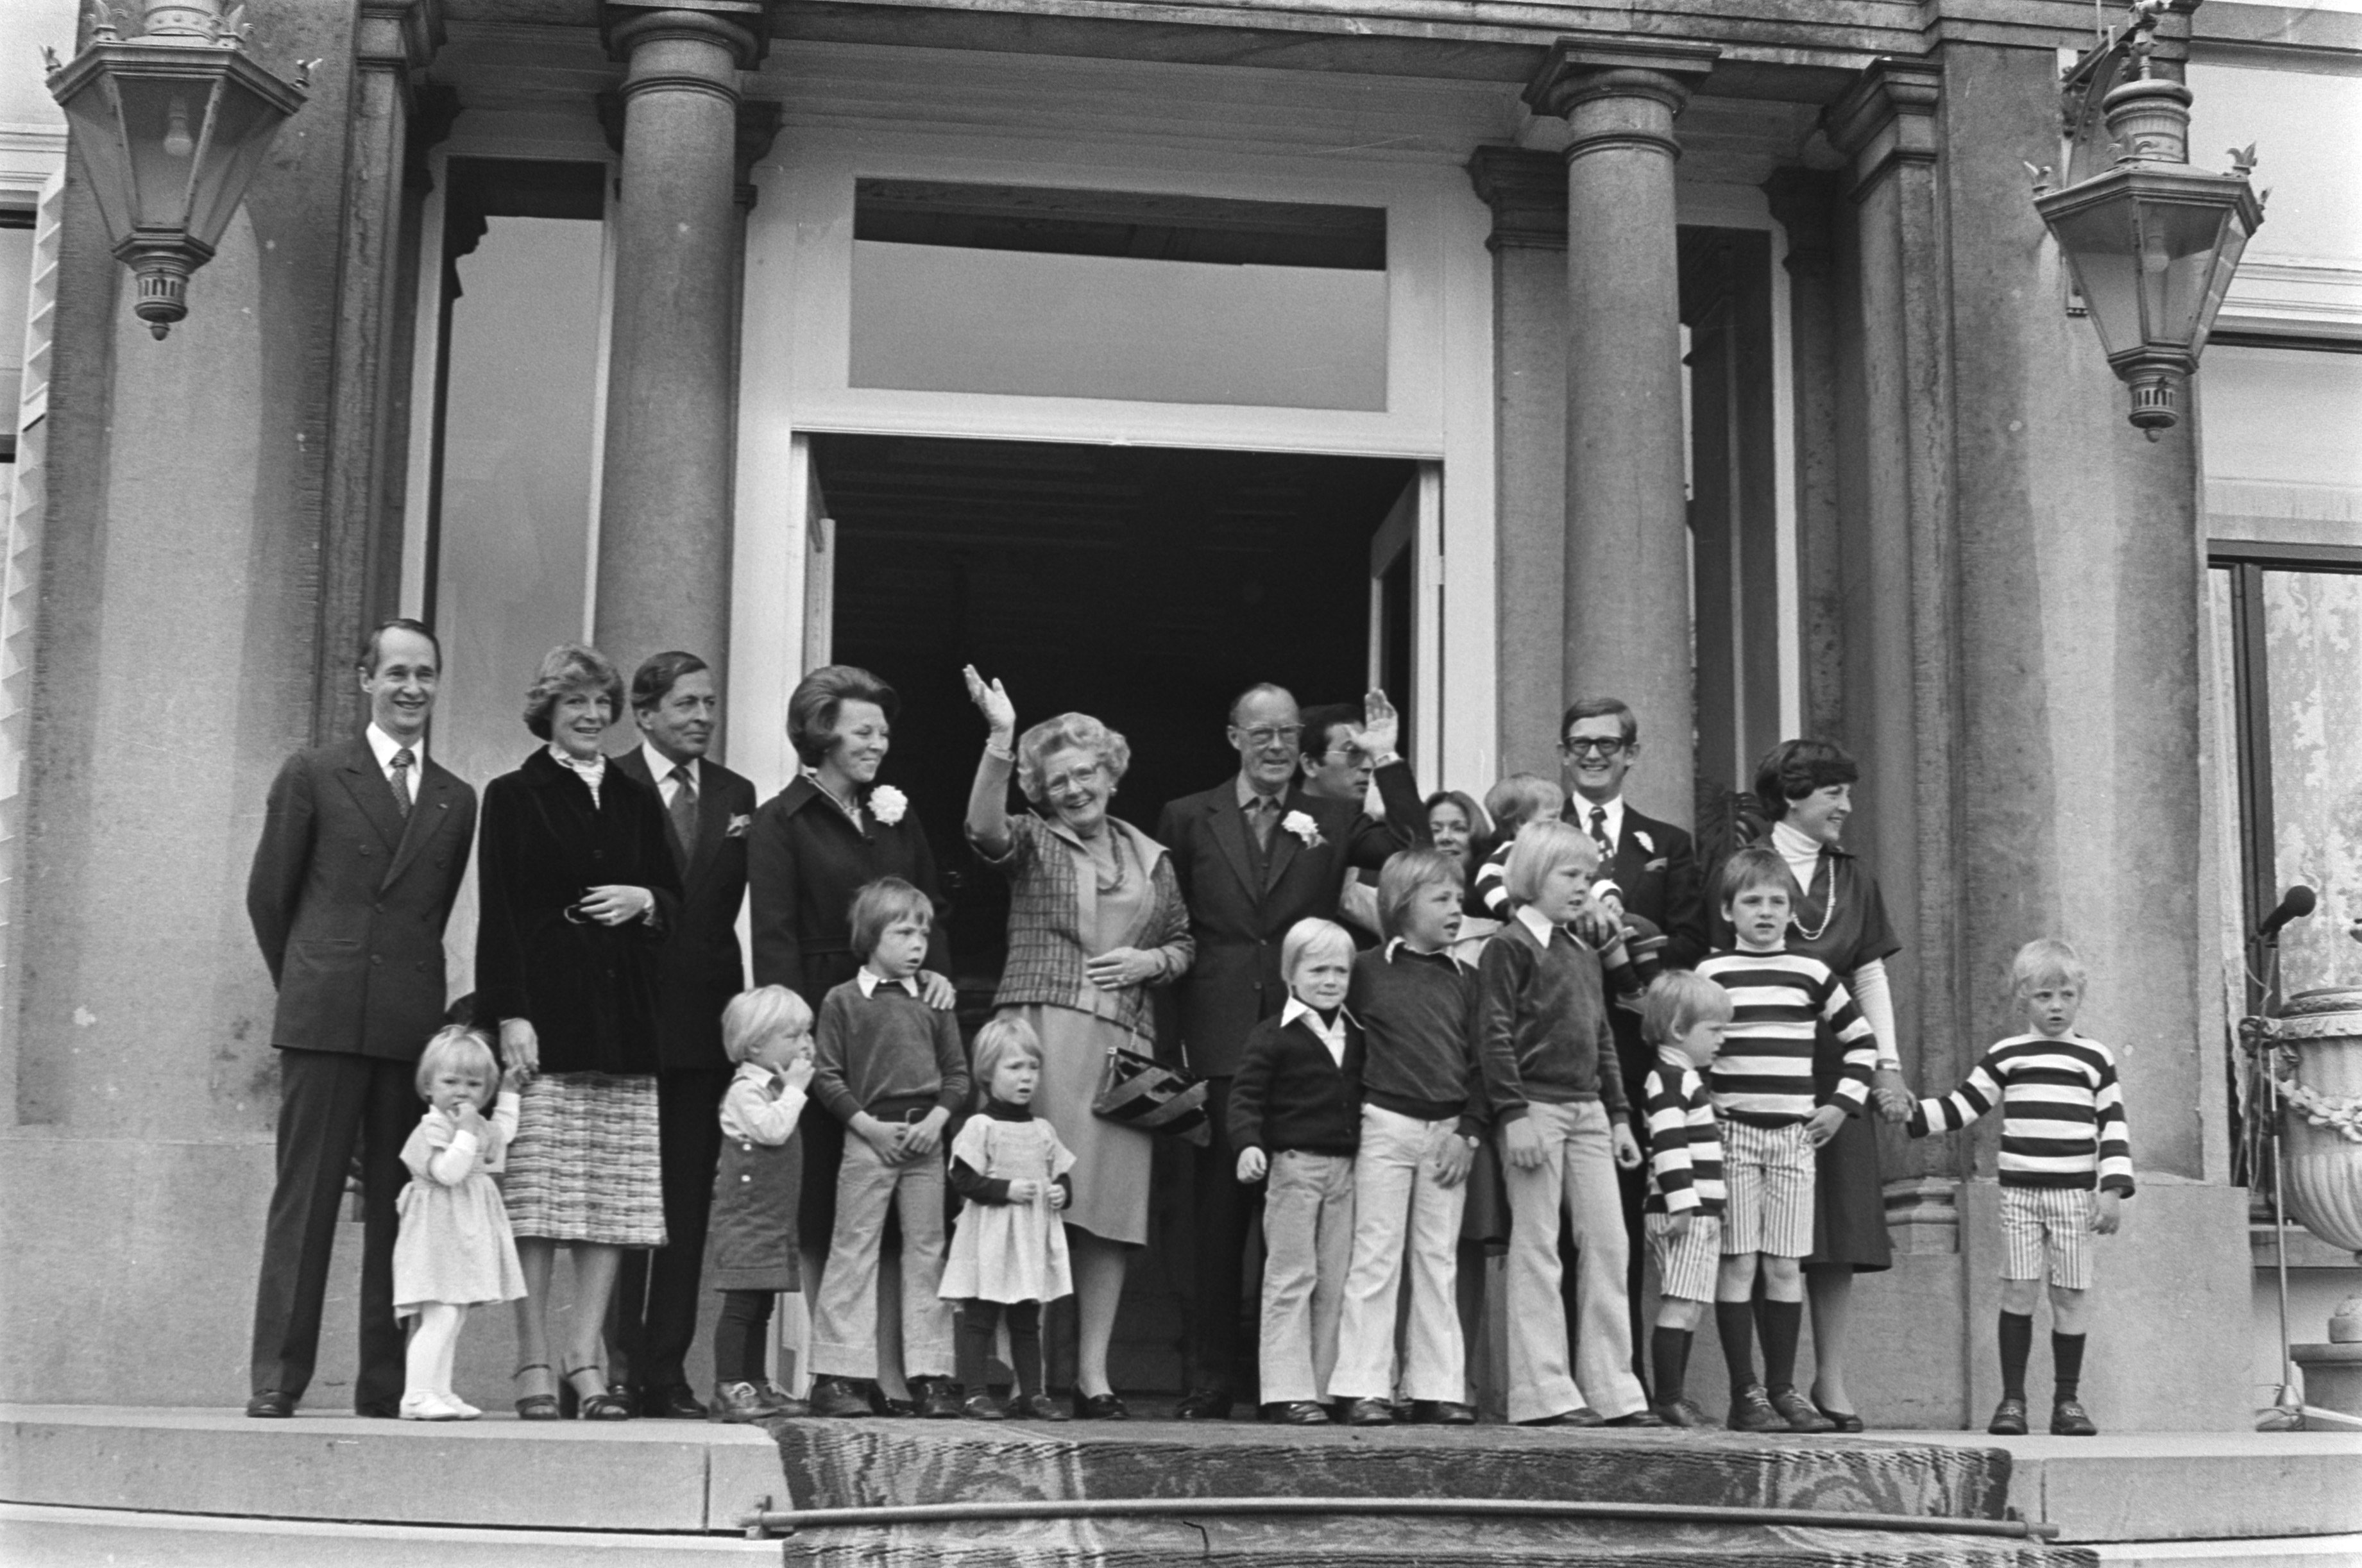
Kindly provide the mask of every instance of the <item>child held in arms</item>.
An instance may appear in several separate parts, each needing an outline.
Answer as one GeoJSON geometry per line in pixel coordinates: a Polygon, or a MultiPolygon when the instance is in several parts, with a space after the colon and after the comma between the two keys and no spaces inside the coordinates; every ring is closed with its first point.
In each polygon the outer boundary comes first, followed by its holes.
{"type": "Polygon", "coordinates": [[[1691,1429],[1712,1424],[1683,1391],[1693,1336],[1716,1290],[1726,1192],[1720,1132],[1704,1075],[1716,1060],[1734,1013],[1729,995],[1714,980],[1677,970],[1651,982],[1641,1008],[1642,1036],[1654,1054],[1644,1086],[1644,1112],[1649,1136],[1650,1171],[1642,1221],[1661,1277],[1661,1300],[1650,1344],[1656,1413],[1669,1425],[1691,1429]]]}
{"type": "Polygon", "coordinates": [[[724,1050],[736,1068],[718,1111],[723,1139],[714,1185],[709,1247],[709,1281],[723,1299],[712,1335],[716,1383],[711,1419],[727,1422],[750,1422],[806,1414],[806,1407],[773,1382],[768,1368],[769,1331],[778,1293],[799,1290],[798,1223],[803,1151],[796,1134],[814,1069],[813,1017],[799,994],[776,984],[742,992],[727,1004],[721,1018],[724,1050]]]}
{"type": "Polygon", "coordinates": [[[1834,973],[1818,959],[1783,950],[1790,916],[1790,874],[1777,852],[1751,847],[1736,852],[1724,866],[1718,893],[1738,947],[1711,954],[1695,971],[1728,992],[1735,1014],[1709,1079],[1721,1132],[1727,1194],[1716,1311],[1732,1387],[1728,1423],[1731,1431],[1823,1432],[1837,1426],[1794,1387],[1805,1287],[1800,1261],[1813,1249],[1816,1151],[1868,1097],[1875,1047],[1873,1031],[1834,973]],[[1764,1383],[1753,1376],[1754,1291],[1759,1267],[1763,1280],[1764,1383]],[[1816,1069],[1816,1042],[1825,1025],[1838,1058],[1816,1069]]]}
{"type": "Polygon", "coordinates": [[[1482,1143],[1485,1108],[1470,1044],[1475,972],[1451,951],[1462,921],[1462,873],[1456,860],[1436,850],[1414,849],[1393,854],[1381,872],[1376,900],[1385,942],[1356,957],[1346,1007],[1366,1035],[1352,1259],[1346,1277],[1338,1359],[1330,1387],[1353,1425],[1384,1425],[1395,1420],[1396,1307],[1406,1269],[1409,1276],[1408,1334],[1398,1383],[1417,1421],[1468,1425],[1476,1416],[1465,1395],[1464,1343],[1456,1303],[1458,1247],[1470,1170],[1482,1143]]]}
{"type": "Polygon", "coordinates": [[[1040,1316],[1043,1304],[1072,1294],[1071,1266],[1064,1225],[1058,1216],[1072,1201],[1071,1172],[1076,1162],[1050,1123],[1031,1111],[1043,1068],[1043,1045],[1032,1025],[1020,1016],[1006,1014],[985,1024],[975,1041],[975,1074],[981,1087],[980,1113],[969,1119],[953,1144],[950,1182],[964,1201],[939,1293],[959,1304],[959,1378],[967,1392],[962,1413],[974,1420],[1067,1420],[1044,1387],[1040,1316]],[[1005,1315],[1017,1387],[1007,1406],[994,1399],[986,1387],[986,1363],[997,1329],[1005,1315]]]}
{"type": "Polygon", "coordinates": [[[1474,1033],[1487,1103],[1497,1123],[1512,1224],[1506,1276],[1508,1330],[1508,1416],[1514,1422],[1542,1426],[1661,1426],[1634,1372],[1626,1281],[1629,1254],[1616,1168],[1637,1168],[1642,1158],[1631,1125],[1602,992],[1601,957],[1564,928],[1589,914],[1597,849],[1582,830],[1553,819],[1520,828],[1506,865],[1505,886],[1513,914],[1481,954],[1474,1033]],[[1562,1211],[1578,1254],[1579,1352],[1571,1369],[1559,1248],[1562,1211]]]}
{"type": "Polygon", "coordinates": [[[917,976],[925,958],[933,914],[927,896],[900,878],[886,877],[863,886],[851,907],[851,944],[863,967],[824,997],[819,1021],[811,1092],[849,1131],[838,1176],[836,1220],[814,1312],[812,1414],[848,1417],[870,1414],[867,1387],[877,1376],[877,1288],[880,1238],[889,1203],[901,1227],[902,1326],[905,1364],[922,1417],[956,1419],[963,1411],[955,1369],[952,1309],[938,1294],[944,1262],[945,1172],[941,1139],[951,1114],[967,1101],[971,1080],[954,1015],[927,1006],[917,976]]]}
{"type": "Polygon", "coordinates": [[[2003,1391],[1987,1431],[1997,1435],[2023,1435],[2029,1430],[2025,1378],[2036,1305],[2047,1266],[2053,1319],[2054,1393],[2049,1431],[2056,1436],[2092,1436],[2098,1429],[2080,1400],[2080,1376],[2092,1309],[2093,1235],[2114,1234],[2121,1224],[2123,1201],[2135,1192],[2128,1129],[2115,1063],[2109,1047],[2075,1031],[2086,984],[2086,969],[2073,947],[2045,938],[2021,948],[2013,965],[2013,987],[2028,1028],[1992,1046],[1953,1094],[1917,1102],[1906,1125],[1912,1137],[1962,1130],[1999,1104],[2003,1112],[1999,1176],[2003,1240],[1999,1328],[2003,1391]]]}
{"type": "Polygon", "coordinates": [[[1308,917],[1291,926],[1283,942],[1280,966],[1291,996],[1277,1017],[1262,1020],[1247,1036],[1230,1101],[1230,1130],[1238,1156],[1235,1176],[1242,1184],[1268,1179],[1264,1223],[1266,1254],[1262,1298],[1259,1360],[1264,1416],[1282,1424],[1326,1424],[1330,1375],[1337,1360],[1341,1300],[1353,1243],[1354,1161],[1358,1147],[1365,1044],[1362,1029],[1343,1008],[1355,955],[1350,933],[1331,921],[1308,917]]]}
{"type": "Polygon", "coordinates": [[[1565,791],[1558,782],[1539,774],[1519,772],[1502,778],[1485,795],[1484,809],[1495,824],[1492,846],[1477,868],[1468,892],[1467,913],[1504,920],[1509,914],[1510,899],[1504,884],[1507,862],[1520,829],[1529,823],[1560,820],[1565,803],[1565,791]]]}

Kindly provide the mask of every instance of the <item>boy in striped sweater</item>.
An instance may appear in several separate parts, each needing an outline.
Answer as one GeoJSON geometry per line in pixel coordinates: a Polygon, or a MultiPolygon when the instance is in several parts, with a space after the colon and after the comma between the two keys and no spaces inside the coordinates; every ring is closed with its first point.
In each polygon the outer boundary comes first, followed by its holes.
{"type": "Polygon", "coordinates": [[[1720,1134],[1703,1073],[1716,1058],[1734,1012],[1727,993],[1714,981],[1691,971],[1672,971],[1653,981],[1641,1005],[1642,1037],[1656,1053],[1643,1085],[1650,1166],[1642,1223],[1661,1275],[1661,1303],[1650,1342],[1656,1413],[1670,1426],[1691,1428],[1709,1425],[1703,1411],[1682,1392],[1693,1335],[1716,1288],[1726,1196],[1720,1134]]]}
{"type": "Polygon", "coordinates": [[[1912,1137],[1963,1130],[1998,1104],[2003,1110],[1999,1171],[2003,1245],[1999,1330],[2003,1391],[1988,1430],[1995,1435],[2024,1435],[2028,1430],[2025,1377],[2046,1263],[2053,1313],[2054,1401],[2049,1431],[2055,1435],[2095,1436],[2097,1428],[2079,1400],[2080,1376],[2090,1319],[2094,1261],[2086,1236],[2113,1234],[2120,1228],[2122,1201],[2135,1192],[2127,1124],[2114,1057],[2106,1047],[2074,1031],[2087,975],[2077,951],[2063,941],[2046,938],[2022,947],[2012,968],[2014,993],[2026,1013],[2029,1029],[1992,1045],[1952,1095],[1918,1102],[1906,1126],[1912,1137]]]}
{"type": "Polygon", "coordinates": [[[1834,973],[1816,959],[1785,951],[1792,878],[1777,852],[1751,847],[1734,853],[1722,870],[1719,893],[1738,948],[1710,955],[1696,970],[1728,992],[1735,1013],[1709,1080],[1722,1135],[1727,1196],[1716,1291],[1716,1321],[1729,1369],[1732,1392],[1728,1425],[1734,1431],[1820,1432],[1835,1428],[1793,1385],[1805,1295],[1801,1262],[1813,1247],[1816,1151],[1868,1097],[1875,1047],[1873,1031],[1834,973]],[[1759,1262],[1763,1282],[1764,1384],[1757,1384],[1753,1372],[1754,1291],[1759,1262]],[[1816,1050],[1824,1028],[1833,1042],[1835,1059],[1816,1071],[1816,1050]]]}

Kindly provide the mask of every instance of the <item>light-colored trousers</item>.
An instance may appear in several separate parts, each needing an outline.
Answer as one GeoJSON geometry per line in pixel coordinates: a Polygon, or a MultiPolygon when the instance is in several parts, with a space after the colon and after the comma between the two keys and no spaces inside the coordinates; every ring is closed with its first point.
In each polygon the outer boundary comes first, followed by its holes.
{"type": "Polygon", "coordinates": [[[1586,1405],[1611,1420],[1646,1408],[1645,1393],[1630,1368],[1632,1357],[1626,1284],[1628,1254],[1606,1110],[1597,1100],[1562,1105],[1532,1103],[1527,1117],[1542,1142],[1544,1157],[1538,1168],[1520,1168],[1504,1155],[1502,1168],[1511,1217],[1511,1234],[1505,1272],[1508,1333],[1508,1416],[1513,1422],[1548,1418],[1586,1405]],[[1578,1250],[1576,1355],[1571,1376],[1558,1245],[1562,1206],[1578,1250]]]}
{"type": "Polygon", "coordinates": [[[1354,1216],[1354,1158],[1286,1150],[1270,1157],[1264,1219],[1266,1255],[1260,1317],[1260,1399],[1264,1403],[1324,1400],[1336,1358],[1343,1286],[1352,1254],[1354,1216]]]}
{"type": "Polygon", "coordinates": [[[1459,1139],[1457,1118],[1425,1121],[1365,1105],[1353,1175],[1355,1220],[1352,1257],[1344,1287],[1338,1354],[1329,1390],[1339,1398],[1393,1398],[1396,1394],[1395,1361],[1396,1310],[1403,1276],[1409,1274],[1410,1299],[1401,1394],[1415,1400],[1465,1402],[1464,1343],[1455,1297],[1457,1250],[1467,1190],[1466,1180],[1447,1189],[1437,1181],[1437,1159],[1459,1139]]]}
{"type": "Polygon", "coordinates": [[[911,1376],[950,1376],[955,1370],[953,1307],[937,1297],[944,1259],[944,1162],[941,1152],[900,1164],[889,1164],[866,1139],[848,1131],[838,1177],[835,1224],[813,1318],[811,1344],[814,1375],[872,1379],[877,1376],[877,1282],[880,1241],[889,1202],[899,1214],[901,1232],[901,1319],[905,1373],[911,1376]]]}

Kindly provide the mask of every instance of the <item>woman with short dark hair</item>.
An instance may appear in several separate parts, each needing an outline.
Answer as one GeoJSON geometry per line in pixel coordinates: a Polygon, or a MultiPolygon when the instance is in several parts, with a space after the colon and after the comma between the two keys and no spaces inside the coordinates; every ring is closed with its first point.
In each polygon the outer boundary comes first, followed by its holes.
{"type": "MultiPolygon", "coordinates": [[[[946,1011],[955,1003],[947,935],[948,905],[941,895],[936,861],[920,822],[900,791],[877,782],[900,701],[891,685],[866,669],[831,664],[809,673],[789,696],[786,728],[801,766],[799,776],[758,810],[748,836],[753,981],[796,991],[817,1015],[830,989],[852,978],[861,965],[851,943],[850,909],[860,888],[885,876],[900,877],[926,894],[935,908],[921,992],[931,1007],[946,1011]]],[[[804,1159],[799,1222],[805,1290],[816,1296],[835,1221],[835,1196],[844,1127],[814,1099],[799,1123],[804,1159]]],[[[883,1381],[900,1381],[890,1368],[880,1367],[883,1381]]]]}
{"type": "MultiPolygon", "coordinates": [[[[1910,1109],[1898,1066],[1896,1028],[1885,959],[1901,949],[1874,877],[1840,843],[1860,768],[1846,751],[1827,741],[1794,738],[1772,748],[1757,765],[1753,788],[1771,829],[1761,843],[1778,854],[1790,872],[1791,916],[1786,950],[1818,959],[1842,980],[1877,1036],[1873,1102],[1887,1120],[1897,1120],[1910,1109]]],[[[1891,1267],[1875,1126],[1862,1111],[1855,1111],[1816,1155],[1814,1251],[1805,1259],[1816,1365],[1811,1398],[1838,1431],[1858,1431],[1863,1425],[1845,1382],[1853,1275],[1891,1267]]],[[[1842,1053],[1824,1025],[1816,1045],[1816,1093],[1825,1095],[1839,1073],[1842,1053]]],[[[1717,908],[1708,912],[1716,948],[1731,947],[1730,929],[1717,908]]]]}
{"type": "Polygon", "coordinates": [[[476,1017],[498,1027],[504,1065],[524,1076],[518,1131],[509,1148],[504,1195],[529,1292],[517,1305],[521,1418],[549,1419],[561,1414],[561,1394],[579,1397],[585,1420],[627,1420],[631,1407],[611,1393],[602,1365],[602,1328],[623,1249],[664,1245],[656,1072],[657,952],[680,894],[657,795],[607,762],[600,744],[621,710],[624,685],[613,664],[590,646],[566,643],[546,656],[525,699],[524,723],[546,744],[485,788],[480,845],[476,1017]],[[553,1368],[546,1313],[557,1251],[562,1245],[573,1255],[576,1293],[559,1368],[553,1368]]]}

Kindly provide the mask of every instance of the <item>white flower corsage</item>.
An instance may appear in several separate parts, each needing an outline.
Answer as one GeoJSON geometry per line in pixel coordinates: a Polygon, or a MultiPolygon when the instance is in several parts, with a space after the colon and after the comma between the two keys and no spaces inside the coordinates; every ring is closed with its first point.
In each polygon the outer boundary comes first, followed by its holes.
{"type": "Polygon", "coordinates": [[[745,837],[751,827],[752,816],[745,814],[733,814],[729,818],[725,831],[725,838],[735,839],[745,837]]]}
{"type": "Polygon", "coordinates": [[[1297,837],[1307,849],[1317,848],[1326,842],[1315,820],[1303,811],[1290,811],[1283,819],[1280,826],[1285,830],[1297,837]]]}
{"type": "Polygon", "coordinates": [[[866,804],[869,810],[880,825],[892,826],[900,822],[909,809],[909,799],[904,793],[891,785],[879,785],[871,791],[866,804]]]}

